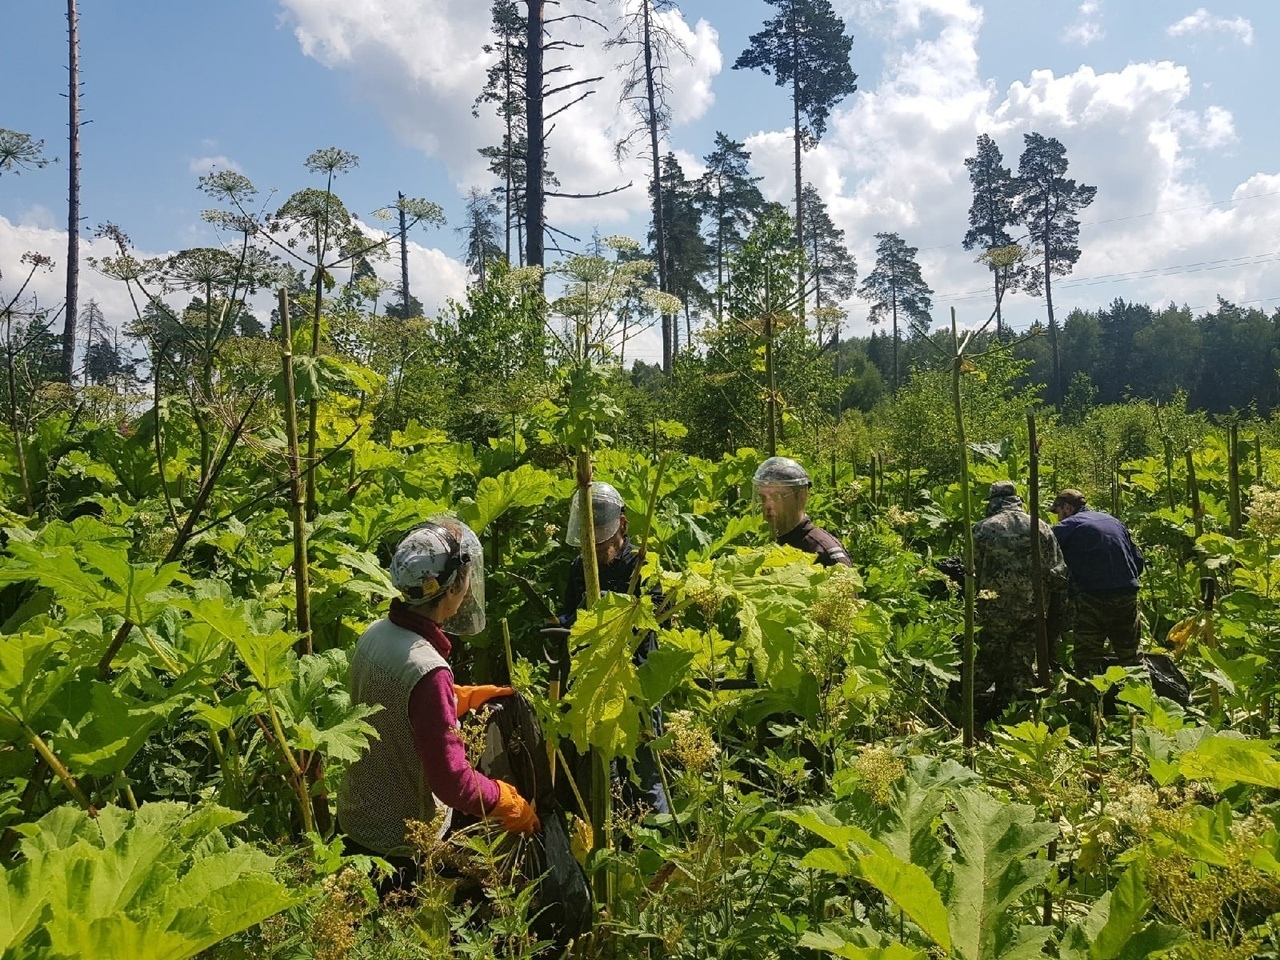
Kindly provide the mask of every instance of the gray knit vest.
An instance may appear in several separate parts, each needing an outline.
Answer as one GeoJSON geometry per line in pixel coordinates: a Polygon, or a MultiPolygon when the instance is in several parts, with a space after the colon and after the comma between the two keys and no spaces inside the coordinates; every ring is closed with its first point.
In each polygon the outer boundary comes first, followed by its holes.
{"type": "Polygon", "coordinates": [[[386,856],[409,856],[414,852],[405,840],[405,822],[411,819],[430,822],[439,804],[426,784],[409,722],[408,705],[412,689],[425,676],[438,669],[451,669],[443,656],[423,637],[384,618],[371,625],[362,635],[351,658],[349,686],[353,703],[380,705],[383,709],[368,719],[379,735],[370,741],[362,757],[347,770],[338,793],[338,816],[342,829],[360,845],[386,856]]]}

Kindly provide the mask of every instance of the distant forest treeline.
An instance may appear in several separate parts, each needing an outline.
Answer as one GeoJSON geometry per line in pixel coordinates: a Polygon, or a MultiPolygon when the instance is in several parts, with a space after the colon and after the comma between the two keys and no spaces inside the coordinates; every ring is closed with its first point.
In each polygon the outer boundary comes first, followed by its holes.
{"type": "MultiPolygon", "coordinates": [[[[1265,417],[1280,405],[1280,307],[1269,314],[1259,308],[1245,308],[1220,299],[1216,310],[1196,315],[1185,305],[1160,308],[1117,300],[1104,310],[1071,310],[1059,332],[1065,415],[1096,404],[1116,403],[1135,398],[1168,401],[1178,392],[1186,393],[1190,407],[1214,414],[1253,409],[1265,417]]],[[[871,337],[850,339],[841,343],[841,364],[847,372],[863,371],[845,390],[844,407],[868,410],[887,392],[892,376],[892,337],[875,332],[871,337]]],[[[1052,403],[1052,361],[1048,329],[1038,324],[1023,334],[1005,332],[1005,339],[1013,338],[1012,356],[1030,362],[1022,382],[1043,385],[1041,399],[1052,403]]],[[[902,364],[909,369],[939,366],[939,355],[918,333],[901,343],[902,364]]]]}

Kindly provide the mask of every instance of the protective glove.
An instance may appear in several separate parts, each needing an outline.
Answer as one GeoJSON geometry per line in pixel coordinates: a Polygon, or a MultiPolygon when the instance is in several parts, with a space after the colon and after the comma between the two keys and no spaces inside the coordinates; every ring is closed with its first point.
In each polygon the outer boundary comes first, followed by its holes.
{"type": "Polygon", "coordinates": [[[462,686],[454,684],[454,690],[457,701],[456,716],[460,718],[471,710],[480,706],[494,698],[513,695],[515,691],[510,687],[501,687],[493,685],[462,686]]]}
{"type": "Polygon", "coordinates": [[[500,779],[497,783],[499,790],[499,799],[487,816],[500,821],[504,829],[510,832],[530,835],[540,829],[540,822],[533,807],[522,797],[512,785],[500,779]]]}

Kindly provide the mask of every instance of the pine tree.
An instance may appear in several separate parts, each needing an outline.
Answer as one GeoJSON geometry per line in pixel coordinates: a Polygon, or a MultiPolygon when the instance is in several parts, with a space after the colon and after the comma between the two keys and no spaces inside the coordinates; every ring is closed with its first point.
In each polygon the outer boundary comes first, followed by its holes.
{"type": "Polygon", "coordinates": [[[701,214],[711,221],[711,247],[715,258],[716,320],[723,318],[727,259],[740,249],[752,224],[764,207],[764,198],[756,184],[763,178],[750,176],[748,166],[751,154],[742,144],[717,131],[714,150],[704,158],[706,170],[698,182],[697,200],[701,214]]]}
{"type": "Polygon", "coordinates": [[[802,194],[805,219],[807,224],[806,253],[816,312],[852,297],[856,289],[857,273],[856,262],[845,241],[845,231],[835,225],[821,196],[812,184],[806,184],[802,194]]]}
{"type": "Polygon", "coordinates": [[[498,217],[500,210],[492,195],[474,186],[468,193],[465,206],[465,224],[457,230],[466,238],[466,251],[465,262],[468,268],[476,274],[480,285],[485,285],[488,265],[504,255],[499,238],[498,217]]]}
{"type": "Polygon", "coordinates": [[[1020,158],[1015,209],[1019,219],[1028,229],[1031,246],[1038,252],[1039,260],[1029,265],[1024,282],[1025,289],[1036,296],[1043,290],[1046,302],[1053,366],[1053,382],[1049,388],[1054,405],[1060,408],[1063,396],[1062,374],[1051,287],[1052,277],[1068,275],[1082,253],[1078,247],[1079,225],[1078,213],[1093,202],[1098,188],[1081,184],[1065,177],[1068,163],[1064,146],[1055,138],[1047,138],[1037,133],[1024,134],[1025,148],[1020,158]]]}
{"type": "MultiPolygon", "coordinates": [[[[621,158],[629,153],[633,141],[642,136],[646,139],[652,167],[650,182],[652,221],[651,235],[657,255],[658,290],[680,295],[671,285],[667,267],[668,228],[664,220],[663,177],[660,142],[670,127],[669,99],[671,91],[668,81],[669,59],[672,51],[689,56],[680,39],[666,27],[660,15],[677,10],[674,0],[639,0],[623,16],[621,30],[605,44],[607,48],[632,48],[633,56],[625,66],[626,72],[621,93],[621,102],[630,108],[636,119],[636,125],[616,143],[617,156],[621,158]]],[[[664,374],[670,375],[677,336],[673,328],[676,318],[663,315],[662,324],[664,374]]]]}
{"type": "MultiPolygon", "coordinates": [[[[838,102],[856,91],[857,76],[849,65],[853,38],[845,33],[845,24],[835,13],[829,0],[764,0],[780,10],[778,15],[766,22],[763,30],[750,36],[749,47],[736,60],[733,69],[758,69],[775,78],[776,85],[789,87],[792,102],[795,202],[795,225],[797,246],[804,248],[802,152],[820,142],[830,113],[838,102]]],[[[799,286],[804,289],[804,262],[801,258],[799,286]]]]}
{"type": "Polygon", "coordinates": [[[887,312],[892,320],[892,384],[895,394],[899,386],[899,319],[902,315],[917,329],[926,328],[930,320],[931,298],[932,291],[922,279],[920,267],[915,258],[919,248],[907,246],[898,233],[876,233],[878,242],[876,266],[859,287],[860,294],[873,303],[868,318],[873,325],[883,321],[887,312]]]}
{"type": "Polygon", "coordinates": [[[501,144],[479,148],[480,154],[490,161],[489,169],[501,180],[495,192],[501,197],[504,211],[505,238],[504,251],[508,262],[512,264],[512,237],[515,232],[517,255],[523,263],[521,208],[527,144],[525,138],[524,81],[526,55],[526,24],[515,0],[493,0],[491,25],[497,42],[482,46],[483,53],[496,58],[487,69],[485,86],[473,105],[472,114],[478,117],[481,104],[492,103],[504,130],[501,144]]]}
{"type": "Polygon", "coordinates": [[[969,228],[962,243],[965,250],[978,249],[985,257],[993,278],[994,287],[997,337],[1003,336],[1001,304],[1004,295],[1011,284],[1016,283],[1020,264],[1003,262],[1002,258],[991,252],[1008,248],[1015,242],[1007,229],[1018,222],[1014,207],[1016,184],[1009,168],[1004,166],[1001,151],[989,134],[978,136],[976,155],[965,159],[974,197],[969,210],[969,228]]]}
{"type": "MultiPolygon", "coordinates": [[[[694,303],[706,301],[707,294],[700,278],[709,268],[711,251],[701,232],[701,217],[697,202],[697,184],[687,179],[675,154],[669,153],[662,158],[660,184],[662,195],[662,220],[667,236],[664,246],[665,259],[664,272],[667,279],[668,292],[679,298],[684,305],[686,332],[686,349],[690,346],[692,334],[691,315],[694,303]]],[[[673,354],[678,351],[679,330],[677,321],[672,328],[673,354]]],[[[651,244],[656,240],[657,222],[651,225],[649,237],[651,244]]]]}

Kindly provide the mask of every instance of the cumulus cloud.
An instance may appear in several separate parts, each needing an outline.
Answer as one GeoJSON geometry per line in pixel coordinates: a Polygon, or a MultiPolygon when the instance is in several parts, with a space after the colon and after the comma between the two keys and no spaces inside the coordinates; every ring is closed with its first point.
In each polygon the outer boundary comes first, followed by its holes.
{"type": "MultiPolygon", "coordinates": [[[[924,277],[933,287],[938,318],[954,303],[962,317],[985,319],[990,301],[988,274],[960,244],[972,195],[963,160],[974,153],[977,135],[991,134],[1015,172],[1027,132],[1058,138],[1066,146],[1070,178],[1099,187],[1096,202],[1082,214],[1081,258],[1071,276],[1055,281],[1055,313],[1060,319],[1074,306],[1092,309],[1116,296],[1143,302],[1212,306],[1216,293],[1241,303],[1275,297],[1274,236],[1280,235],[1280,197],[1266,197],[1273,174],[1260,174],[1237,187],[1228,203],[1197,175],[1197,157],[1204,151],[1220,151],[1238,140],[1232,113],[1220,105],[1191,109],[1192,79],[1188,68],[1172,61],[1134,63],[1110,72],[1084,65],[1066,75],[1038,69],[1000,89],[986,77],[977,56],[982,7],[963,0],[913,0],[899,4],[865,0],[852,6],[858,24],[888,39],[879,75],[864,69],[861,92],[836,110],[826,141],[805,155],[805,179],[820,187],[837,225],[845,229],[865,276],[874,264],[875,232],[893,230],[918,249],[924,277]]],[[[749,138],[754,167],[768,196],[789,203],[793,194],[789,131],[763,131],[749,138]]],[[[1044,300],[1018,294],[1006,301],[1005,315],[1021,328],[1044,316],[1044,300]]],[[[856,329],[864,329],[867,305],[855,300],[848,305],[856,329]]]]}
{"type": "Polygon", "coordinates": [[[1088,45],[1101,40],[1105,38],[1105,31],[1101,23],[1101,0],[1085,0],[1079,5],[1077,21],[1068,27],[1064,36],[1066,40],[1084,45],[1088,45]]]}
{"type": "MultiPolygon", "coordinates": [[[[1117,295],[1144,302],[1211,305],[1217,292],[1241,303],[1280,295],[1267,281],[1276,275],[1257,256],[1272,249],[1280,228],[1280,201],[1266,171],[1226,191],[1210,188],[1196,166],[1207,150],[1221,155],[1238,142],[1235,119],[1223,105],[1192,106],[1193,79],[1187,66],[1171,60],[1135,62],[1111,71],[1084,65],[1068,73],[1036,69],[998,86],[978,56],[984,9],[978,0],[838,0],[836,6],[860,36],[875,36],[884,58],[878,65],[859,61],[861,91],[835,109],[825,141],[804,155],[805,179],[819,188],[866,274],[873,266],[876,231],[895,231],[919,250],[925,278],[934,288],[940,317],[953,302],[965,314],[986,316],[988,275],[961,246],[971,193],[963,161],[974,152],[977,135],[990,133],[1015,171],[1027,132],[1061,139],[1071,162],[1068,176],[1098,187],[1098,200],[1083,214],[1082,257],[1071,276],[1055,282],[1055,306],[1060,317],[1074,306],[1093,308],[1117,295]]],[[[489,6],[465,0],[280,0],[304,53],[345,74],[406,141],[443,160],[459,188],[491,181],[475,147],[500,139],[496,117],[470,115],[471,103],[483,83],[489,6]]],[[[648,162],[638,157],[615,164],[611,147],[631,121],[615,104],[623,77],[596,27],[557,24],[564,39],[586,44],[572,53],[576,78],[604,76],[598,92],[556,119],[549,163],[569,190],[586,193],[634,180],[632,189],[601,200],[552,204],[552,222],[585,236],[583,225],[644,233],[648,162]]],[[[694,62],[673,58],[674,145],[690,176],[697,174],[692,150],[680,150],[682,134],[711,106],[722,61],[715,27],[671,14],[670,25],[686,42],[694,62]]],[[[791,136],[781,116],[776,124],[744,137],[769,198],[792,202],[791,136]]],[[[1197,12],[1175,35],[1211,28],[1250,39],[1247,21],[1226,21],[1197,12]]],[[[1006,315],[1021,327],[1044,317],[1044,301],[1019,294],[1007,301],[1006,315]]],[[[419,269],[438,272],[441,287],[461,292],[462,271],[442,261],[419,269]]],[[[1073,5],[1077,24],[1101,24],[1103,4],[1090,0],[1073,5]]],[[[568,0],[561,13],[587,9],[609,20],[630,0],[610,0],[593,9],[568,0]]],[[[866,317],[866,304],[849,303],[855,325],[866,317]]]]}
{"type": "MultiPolygon", "coordinates": [[[[489,41],[490,4],[464,0],[282,0],[304,53],[329,67],[349,73],[360,93],[374,103],[402,139],[443,161],[459,189],[493,181],[476,147],[501,142],[500,122],[486,106],[473,118],[470,107],[483,85],[489,58],[480,48],[489,41]]],[[[620,223],[647,206],[646,161],[638,156],[615,163],[613,146],[635,122],[617,103],[622,85],[621,50],[603,50],[604,30],[584,20],[568,20],[549,27],[554,38],[582,46],[549,53],[547,67],[572,61],[573,73],[559,73],[553,80],[562,83],[599,76],[592,95],[554,118],[549,141],[549,166],[572,193],[592,193],[632,182],[631,188],[606,199],[589,203],[552,199],[547,215],[558,223],[620,223]]],[[[713,102],[712,79],[723,68],[716,32],[705,19],[690,25],[677,10],[660,17],[688,51],[689,57],[671,56],[669,78],[672,89],[673,124],[678,128],[701,117],[713,102]]],[[[593,5],[567,0],[554,15],[587,14],[611,28],[630,0],[593,5]]],[[[549,113],[586,89],[577,87],[548,102],[549,113]]]]}
{"type": "Polygon", "coordinates": [[[207,155],[190,159],[188,163],[188,171],[197,176],[216,171],[226,171],[243,172],[241,166],[233,160],[224,155],[207,155]]]}
{"type": "Polygon", "coordinates": [[[1166,31],[1169,36],[1174,37],[1216,32],[1226,33],[1234,36],[1247,46],[1253,43],[1253,30],[1251,22],[1243,17],[1226,18],[1213,15],[1206,8],[1201,7],[1191,14],[1171,24],[1166,31]]]}

